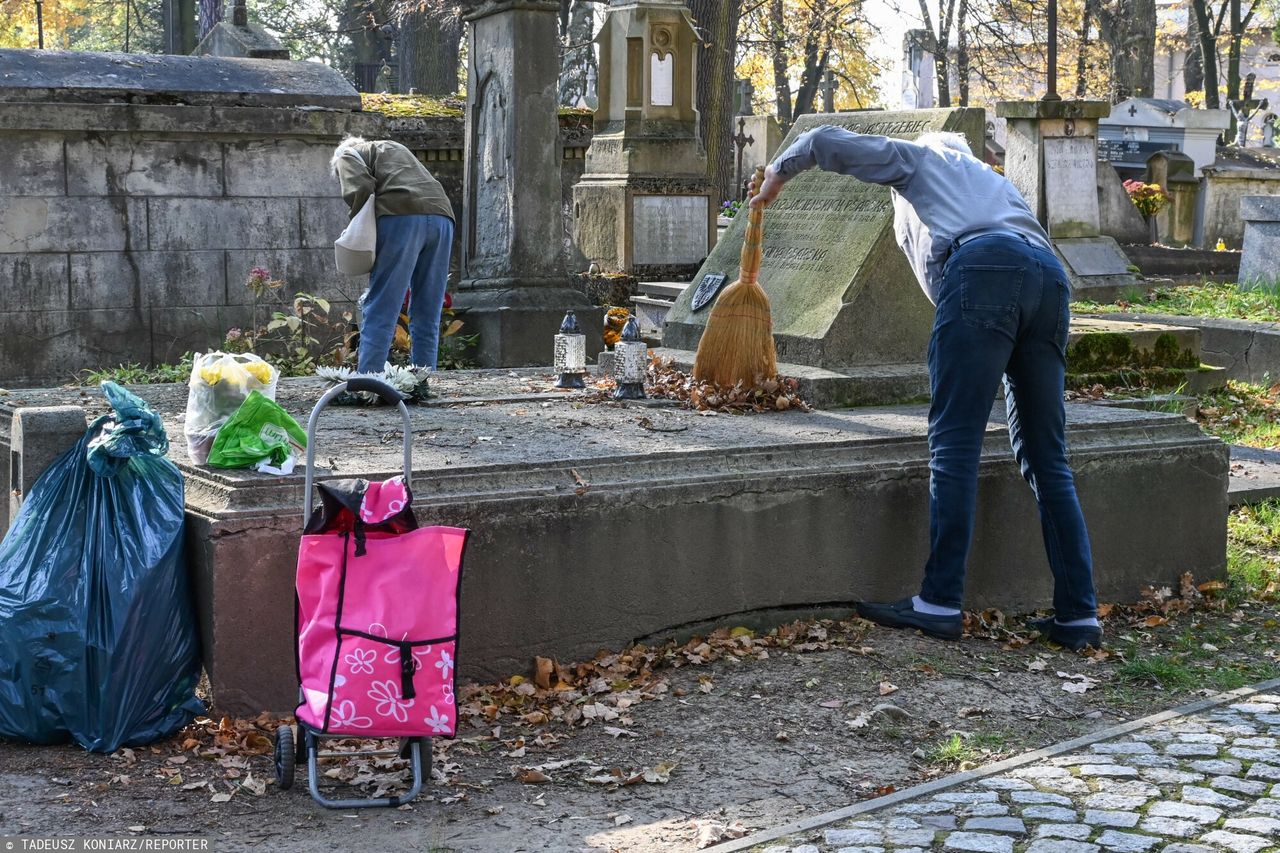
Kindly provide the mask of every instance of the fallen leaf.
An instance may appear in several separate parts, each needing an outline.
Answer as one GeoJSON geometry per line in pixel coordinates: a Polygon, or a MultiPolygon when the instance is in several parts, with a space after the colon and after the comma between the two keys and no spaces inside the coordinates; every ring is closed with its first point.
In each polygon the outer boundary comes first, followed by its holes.
{"type": "Polygon", "coordinates": [[[534,784],[547,783],[551,782],[551,778],[540,770],[533,768],[517,768],[515,777],[517,781],[523,784],[534,784]]]}
{"type": "Polygon", "coordinates": [[[257,779],[250,772],[241,783],[241,786],[256,796],[261,796],[265,794],[266,790],[266,781],[262,779],[257,779]]]}
{"type": "Polygon", "coordinates": [[[985,708],[974,706],[964,706],[959,709],[957,713],[960,718],[968,718],[985,715],[987,712],[985,708]]]}
{"type": "Polygon", "coordinates": [[[631,822],[632,818],[628,815],[624,814],[620,814],[614,817],[614,822],[615,826],[620,826],[631,822]]]}
{"type": "Polygon", "coordinates": [[[575,481],[575,494],[582,496],[586,494],[590,487],[590,482],[584,478],[575,470],[571,468],[570,473],[575,481]]]}
{"type": "Polygon", "coordinates": [[[535,676],[534,680],[537,687],[544,689],[550,689],[551,683],[550,679],[554,669],[554,662],[550,659],[542,657],[534,657],[535,672],[535,676]]]}
{"type": "Polygon", "coordinates": [[[882,681],[879,685],[879,695],[884,696],[896,692],[899,688],[895,685],[887,681],[882,681]]]}
{"type": "Polygon", "coordinates": [[[831,699],[820,702],[818,706],[825,708],[840,708],[843,704],[843,700],[837,699],[831,699]]]}
{"type": "Polygon", "coordinates": [[[743,837],[747,833],[744,825],[736,821],[728,825],[713,821],[692,821],[693,825],[696,831],[695,838],[696,849],[703,849],[724,841],[743,837]]]}
{"type": "Polygon", "coordinates": [[[1027,670],[1035,672],[1044,671],[1048,664],[1042,659],[1036,659],[1027,664],[1027,670]]]}
{"type": "Polygon", "coordinates": [[[670,774],[678,765],[674,762],[662,762],[654,767],[643,772],[643,778],[645,782],[653,784],[666,784],[669,780],[670,774]]]}
{"type": "Polygon", "coordinates": [[[232,795],[227,793],[216,793],[211,798],[211,802],[216,803],[223,803],[228,802],[232,799],[232,795]]]}
{"type": "Polygon", "coordinates": [[[622,737],[639,737],[635,732],[622,728],[611,726],[605,726],[603,729],[604,733],[615,738],[622,737]]]}

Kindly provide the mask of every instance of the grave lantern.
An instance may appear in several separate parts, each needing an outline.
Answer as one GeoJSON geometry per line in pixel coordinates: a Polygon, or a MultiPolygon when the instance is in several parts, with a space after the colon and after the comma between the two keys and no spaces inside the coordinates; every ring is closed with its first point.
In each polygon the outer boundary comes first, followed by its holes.
{"type": "Polygon", "coordinates": [[[586,371],[586,338],[579,327],[574,311],[570,310],[565,315],[559,331],[555,336],[553,362],[554,368],[559,375],[554,387],[561,388],[585,388],[584,375],[586,371]]]}
{"type": "Polygon", "coordinates": [[[648,345],[641,339],[638,321],[633,315],[626,322],[619,341],[614,346],[614,373],[617,378],[618,386],[613,395],[614,399],[642,399],[646,397],[643,384],[646,376],[648,345]]]}

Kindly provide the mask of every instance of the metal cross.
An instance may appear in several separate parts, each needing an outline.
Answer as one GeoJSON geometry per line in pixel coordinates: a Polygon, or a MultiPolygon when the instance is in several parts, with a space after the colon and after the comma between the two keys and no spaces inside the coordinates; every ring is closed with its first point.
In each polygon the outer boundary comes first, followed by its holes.
{"type": "Polygon", "coordinates": [[[1131,117],[1136,116],[1137,110],[1135,105],[1131,105],[1130,109],[1129,109],[1128,113],[1131,117]]]}
{"type": "Polygon", "coordinates": [[[1062,100],[1057,90],[1057,0],[1048,0],[1048,33],[1047,56],[1047,91],[1041,100],[1048,101],[1057,101],[1062,100]]]}
{"type": "Polygon", "coordinates": [[[825,73],[824,81],[818,87],[819,91],[823,93],[823,102],[824,112],[829,113],[835,112],[834,105],[834,94],[837,89],[833,73],[829,68],[825,73]]]}
{"type": "Polygon", "coordinates": [[[737,149],[736,160],[736,176],[739,200],[743,200],[745,196],[745,189],[743,183],[743,158],[746,146],[754,144],[754,138],[745,134],[745,118],[738,118],[738,132],[731,139],[737,149]]]}

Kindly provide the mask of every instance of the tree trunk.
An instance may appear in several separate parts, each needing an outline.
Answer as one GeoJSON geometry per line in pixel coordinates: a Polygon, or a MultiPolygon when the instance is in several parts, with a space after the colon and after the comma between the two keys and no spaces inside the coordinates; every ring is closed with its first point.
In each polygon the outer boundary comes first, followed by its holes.
{"type": "Polygon", "coordinates": [[[197,40],[202,40],[215,25],[222,20],[223,12],[223,0],[199,0],[199,10],[197,40]]]}
{"type": "Polygon", "coordinates": [[[775,84],[775,101],[778,122],[785,128],[789,128],[793,120],[790,84],[788,74],[788,65],[786,52],[788,36],[783,0],[770,0],[770,34],[772,42],[772,61],[775,84]]]}
{"type": "Polygon", "coordinates": [[[1189,0],[1188,5],[1189,10],[1186,37],[1187,51],[1183,69],[1184,87],[1187,92],[1199,91],[1203,90],[1205,83],[1205,59],[1200,38],[1200,24],[1199,17],[1194,11],[1195,0],[1189,0]]]}
{"type": "Polygon", "coordinates": [[[399,67],[399,93],[408,93],[412,88],[417,94],[439,97],[455,94],[459,89],[459,57],[463,26],[460,15],[452,9],[426,9],[420,5],[407,11],[401,19],[398,39],[399,67]]]}
{"type": "MultiPolygon", "coordinates": [[[[686,0],[704,43],[698,54],[696,105],[700,115],[700,133],[707,156],[708,176],[723,199],[736,199],[736,150],[731,138],[736,132],[734,102],[737,35],[742,9],[742,0],[686,0]]],[[[744,171],[752,164],[744,164],[744,171]]]]}
{"type": "Polygon", "coordinates": [[[1191,7],[1197,22],[1200,52],[1202,59],[1203,80],[1205,96],[1204,107],[1208,109],[1221,109],[1218,79],[1217,52],[1213,26],[1210,20],[1208,4],[1211,0],[1191,0],[1191,7]]]}
{"type": "Polygon", "coordinates": [[[1096,9],[1101,37],[1109,49],[1112,59],[1112,101],[1117,102],[1132,97],[1151,97],[1154,90],[1154,64],[1156,29],[1156,0],[1121,0],[1117,12],[1100,5],[1096,9]]]}
{"type": "Polygon", "coordinates": [[[1086,0],[1084,5],[1076,67],[1077,78],[1076,95],[1077,99],[1084,99],[1087,92],[1087,57],[1090,40],[1091,19],[1095,0],[1086,0]]]}
{"type": "Polygon", "coordinates": [[[958,45],[956,62],[959,92],[958,101],[958,106],[969,106],[969,65],[967,19],[969,0],[959,0],[959,7],[957,19],[957,35],[958,45]]]}

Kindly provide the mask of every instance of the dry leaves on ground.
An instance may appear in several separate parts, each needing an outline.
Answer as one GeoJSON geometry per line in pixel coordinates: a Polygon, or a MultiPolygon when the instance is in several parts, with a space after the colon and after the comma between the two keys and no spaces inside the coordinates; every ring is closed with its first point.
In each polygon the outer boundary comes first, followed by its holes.
{"type": "MultiPolygon", "coordinates": [[[[741,383],[729,388],[709,382],[701,382],[677,369],[673,360],[651,355],[645,385],[645,392],[649,397],[676,401],[685,407],[704,412],[761,413],[792,410],[810,411],[810,407],[799,393],[799,381],[783,377],[759,378],[752,387],[741,383]]],[[[606,378],[594,383],[586,399],[592,402],[613,402],[612,392],[616,385],[615,380],[606,378]]],[[[679,431],[674,429],[657,429],[651,420],[642,419],[641,426],[652,431],[679,431]]]]}

